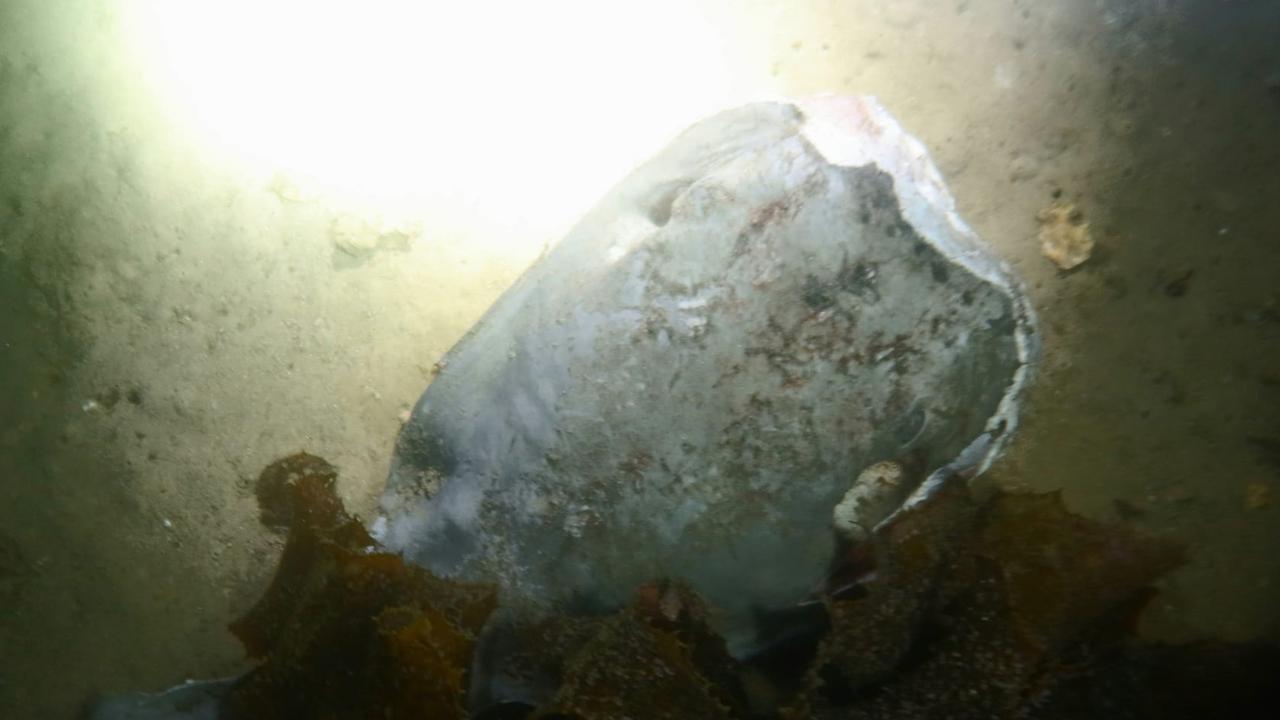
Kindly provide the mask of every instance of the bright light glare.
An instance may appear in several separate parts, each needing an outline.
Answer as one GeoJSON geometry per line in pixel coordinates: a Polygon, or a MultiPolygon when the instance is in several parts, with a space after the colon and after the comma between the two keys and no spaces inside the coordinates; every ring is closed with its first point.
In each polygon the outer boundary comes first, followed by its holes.
{"type": "Polygon", "coordinates": [[[127,16],[147,81],[159,95],[170,117],[205,148],[261,177],[284,175],[310,195],[383,218],[413,219],[430,207],[469,206],[471,212],[504,214],[508,226],[530,233],[560,231],[628,170],[691,121],[741,99],[746,92],[731,82],[721,28],[700,14],[691,0],[650,0],[627,3],[586,0],[403,2],[368,0],[132,0],[127,16]]]}

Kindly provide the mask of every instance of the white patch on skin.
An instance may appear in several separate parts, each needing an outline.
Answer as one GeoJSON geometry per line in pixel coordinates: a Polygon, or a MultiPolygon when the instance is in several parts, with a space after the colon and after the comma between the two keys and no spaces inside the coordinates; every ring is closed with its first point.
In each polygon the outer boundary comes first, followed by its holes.
{"type": "Polygon", "coordinates": [[[895,461],[882,461],[869,466],[860,473],[853,484],[833,510],[833,525],[840,536],[852,542],[859,542],[865,539],[876,525],[899,505],[904,473],[902,466],[895,461]]]}

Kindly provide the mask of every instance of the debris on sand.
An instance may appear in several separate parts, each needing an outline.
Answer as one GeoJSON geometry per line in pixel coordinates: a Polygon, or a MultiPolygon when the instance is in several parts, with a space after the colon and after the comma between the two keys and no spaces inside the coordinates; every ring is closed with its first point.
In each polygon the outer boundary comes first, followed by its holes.
{"type": "Polygon", "coordinates": [[[1194,273],[1194,269],[1187,269],[1168,282],[1164,286],[1164,292],[1168,297],[1177,298],[1185,296],[1190,287],[1190,282],[1194,273]]]}
{"type": "Polygon", "coordinates": [[[396,225],[380,222],[374,222],[352,215],[343,214],[334,219],[330,228],[330,235],[336,249],[345,255],[349,261],[364,261],[370,259],[375,253],[386,250],[403,252],[409,250],[421,234],[421,228],[411,223],[396,225]]]}
{"type": "Polygon", "coordinates": [[[1249,510],[1259,510],[1267,508],[1271,505],[1271,489],[1267,484],[1259,482],[1255,482],[1247,485],[1245,489],[1245,507],[1249,510]]]}
{"type": "Polygon", "coordinates": [[[1042,225],[1038,236],[1041,243],[1042,253],[1062,270],[1070,270],[1082,264],[1091,257],[1095,244],[1090,234],[1089,223],[1085,221],[1083,212],[1072,203],[1055,202],[1054,204],[1038,213],[1037,218],[1042,225]]]}

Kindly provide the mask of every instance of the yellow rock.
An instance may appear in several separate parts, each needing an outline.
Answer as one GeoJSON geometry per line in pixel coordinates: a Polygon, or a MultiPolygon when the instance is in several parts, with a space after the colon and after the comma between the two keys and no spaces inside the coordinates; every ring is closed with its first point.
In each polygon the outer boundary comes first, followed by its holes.
{"type": "Polygon", "coordinates": [[[1037,217],[1041,224],[1039,235],[1043,254],[1063,270],[1073,269],[1088,260],[1096,246],[1089,232],[1089,224],[1085,222],[1083,213],[1072,203],[1055,203],[1040,212],[1037,217]]]}

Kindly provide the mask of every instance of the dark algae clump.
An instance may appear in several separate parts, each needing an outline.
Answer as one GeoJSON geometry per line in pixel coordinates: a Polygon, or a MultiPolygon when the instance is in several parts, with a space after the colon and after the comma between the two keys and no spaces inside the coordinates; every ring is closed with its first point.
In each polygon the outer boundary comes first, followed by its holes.
{"type": "Polygon", "coordinates": [[[442,581],[392,555],[382,553],[360,523],[349,516],[334,493],[332,468],[316,457],[301,454],[276,462],[263,477],[288,478],[271,497],[276,500],[287,490],[292,524],[276,576],[263,598],[231,628],[252,656],[263,662],[241,680],[227,700],[224,716],[260,720],[295,718],[465,718],[467,668],[478,631],[497,604],[492,588],[442,581]]]}
{"type": "Polygon", "coordinates": [[[548,720],[699,719],[830,720],[955,718],[1262,718],[1276,706],[1280,653],[1275,648],[1207,643],[1174,646],[1140,642],[1133,634],[1134,621],[1154,593],[1153,582],[1183,562],[1183,550],[1124,525],[1095,522],[1068,512],[1056,493],[996,492],[977,498],[958,478],[884,525],[863,545],[843,549],[826,585],[795,611],[824,615],[824,620],[745,661],[734,660],[708,620],[715,611],[683,584],[660,578],[640,587],[626,608],[606,615],[554,614],[528,620],[499,609],[495,587],[444,580],[384,552],[335,497],[333,469],[313,456],[297,455],[269,467],[263,477],[287,477],[272,498],[286,497],[292,525],[276,577],[261,601],[231,628],[260,664],[234,686],[224,704],[223,716],[235,720],[286,718],[536,718],[548,720]],[[504,628],[500,671],[485,657],[494,647],[483,638],[497,626],[504,628]]]}

